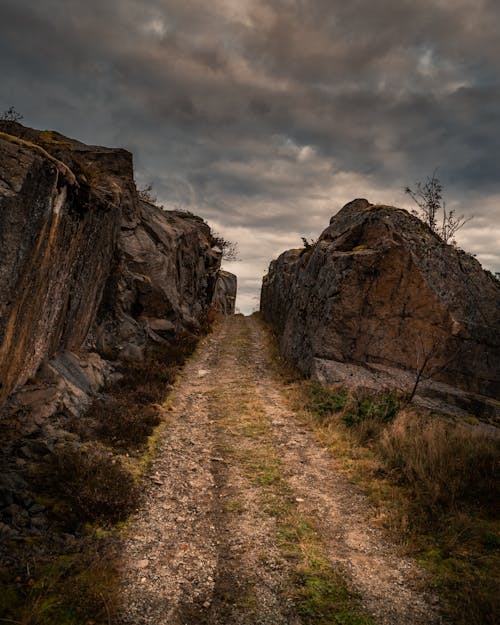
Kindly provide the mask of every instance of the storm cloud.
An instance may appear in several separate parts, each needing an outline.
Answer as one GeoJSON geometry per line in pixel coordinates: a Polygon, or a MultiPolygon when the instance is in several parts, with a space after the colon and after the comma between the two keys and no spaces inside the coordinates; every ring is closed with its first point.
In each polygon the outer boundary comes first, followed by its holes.
{"type": "Polygon", "coordinates": [[[401,189],[437,170],[449,207],[475,218],[460,232],[459,245],[472,252],[490,269],[500,271],[500,177],[497,156],[500,152],[499,3],[486,0],[363,0],[213,0],[209,3],[199,0],[65,0],[0,0],[0,107],[16,106],[30,126],[55,129],[87,142],[126,147],[134,153],[138,185],[152,184],[163,206],[194,211],[209,221],[219,233],[239,243],[241,262],[227,266],[240,277],[240,307],[247,312],[256,306],[261,278],[270,260],[284,249],[301,245],[301,236],[316,237],[339,208],[354,197],[367,197],[370,201],[410,206],[401,189]]]}

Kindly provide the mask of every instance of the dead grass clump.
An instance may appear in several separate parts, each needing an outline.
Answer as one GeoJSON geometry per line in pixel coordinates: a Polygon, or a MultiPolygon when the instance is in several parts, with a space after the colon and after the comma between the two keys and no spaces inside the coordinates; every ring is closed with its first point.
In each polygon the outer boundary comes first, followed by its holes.
{"type": "Polygon", "coordinates": [[[68,445],[56,449],[47,468],[47,476],[50,481],[50,487],[56,497],[63,499],[70,508],[68,512],[75,517],[79,524],[88,521],[98,521],[106,523],[115,523],[126,518],[137,504],[139,493],[138,488],[132,475],[125,467],[121,461],[102,445],[94,442],[90,445],[82,445],[78,446],[68,445]]]}
{"type": "Polygon", "coordinates": [[[159,407],[146,401],[139,403],[136,397],[137,393],[111,397],[104,401],[95,401],[88,414],[96,423],[96,437],[103,442],[119,449],[137,448],[144,445],[156,426],[161,422],[159,407]]]}
{"type": "Polygon", "coordinates": [[[400,413],[397,419],[384,430],[378,444],[379,451],[389,468],[398,472],[403,480],[410,485],[421,503],[429,506],[431,510],[437,508],[451,508],[460,502],[468,501],[488,509],[493,507],[498,499],[498,469],[500,454],[500,441],[494,440],[472,427],[448,423],[433,416],[425,416],[409,410],[400,413]]]}

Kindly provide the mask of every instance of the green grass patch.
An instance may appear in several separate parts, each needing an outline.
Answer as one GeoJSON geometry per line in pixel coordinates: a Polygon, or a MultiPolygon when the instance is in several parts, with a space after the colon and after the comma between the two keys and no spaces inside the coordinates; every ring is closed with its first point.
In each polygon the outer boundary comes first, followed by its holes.
{"type": "Polygon", "coordinates": [[[362,396],[353,396],[346,406],[342,416],[342,420],[347,426],[352,427],[358,425],[367,420],[374,420],[381,423],[387,423],[393,420],[397,414],[401,406],[401,400],[396,394],[382,393],[362,396]]]}

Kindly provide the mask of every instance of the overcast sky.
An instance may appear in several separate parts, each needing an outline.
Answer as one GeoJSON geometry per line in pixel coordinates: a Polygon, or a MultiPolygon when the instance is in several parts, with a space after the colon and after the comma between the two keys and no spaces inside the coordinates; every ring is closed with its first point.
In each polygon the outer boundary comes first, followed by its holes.
{"type": "Polygon", "coordinates": [[[220,234],[239,244],[241,261],[225,267],[239,275],[239,306],[244,313],[257,307],[261,279],[272,259],[289,247],[300,247],[302,236],[315,239],[342,205],[356,197],[407,207],[412,203],[401,190],[437,170],[449,207],[475,218],[459,233],[459,244],[493,271],[500,271],[500,2],[489,0],[0,0],[0,111],[14,105],[24,116],[24,124],[39,128],[54,129],[89,143],[125,147],[134,153],[137,185],[153,183],[154,191],[166,208],[183,208],[203,216],[220,234]]]}

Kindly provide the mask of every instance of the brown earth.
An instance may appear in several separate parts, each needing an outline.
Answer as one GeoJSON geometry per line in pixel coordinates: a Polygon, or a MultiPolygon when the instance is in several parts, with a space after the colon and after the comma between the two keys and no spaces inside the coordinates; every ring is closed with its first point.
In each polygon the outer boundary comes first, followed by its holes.
{"type": "Polygon", "coordinates": [[[161,432],[143,504],[131,524],[124,544],[121,575],[121,623],[133,625],[227,624],[376,623],[384,625],[427,625],[441,622],[435,599],[426,593],[424,576],[414,563],[402,556],[371,520],[369,504],[358,488],[341,475],[330,453],[321,447],[285,402],[285,385],[273,373],[264,330],[255,318],[238,315],[227,319],[213,334],[204,339],[179,378],[167,409],[167,425],[161,432]],[[308,603],[303,601],[307,589],[296,580],[306,578],[318,580],[313,570],[322,557],[326,563],[328,580],[353,591],[340,617],[313,617],[319,599],[309,591],[308,603]]]}

